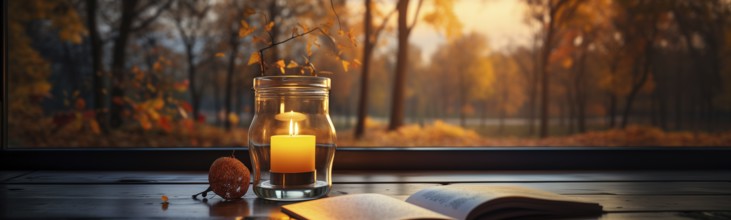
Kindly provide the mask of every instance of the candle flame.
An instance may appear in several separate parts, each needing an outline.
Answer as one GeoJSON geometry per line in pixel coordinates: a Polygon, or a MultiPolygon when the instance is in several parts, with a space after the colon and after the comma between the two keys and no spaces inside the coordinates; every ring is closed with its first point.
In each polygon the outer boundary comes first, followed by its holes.
{"type": "Polygon", "coordinates": [[[294,122],[294,135],[298,135],[299,131],[298,124],[297,122],[294,122]]]}
{"type": "Polygon", "coordinates": [[[298,121],[303,120],[304,116],[302,113],[298,113],[293,111],[291,111],[287,113],[282,113],[274,117],[279,117],[276,119],[285,121],[286,119],[283,120],[283,117],[289,117],[289,136],[298,135],[299,131],[298,121]]]}
{"type": "Polygon", "coordinates": [[[294,121],[292,120],[290,120],[289,127],[289,134],[290,136],[294,135],[294,121]]]}
{"type": "Polygon", "coordinates": [[[294,135],[298,135],[299,132],[298,123],[294,121],[294,118],[290,118],[289,129],[289,134],[290,136],[294,135]]]}

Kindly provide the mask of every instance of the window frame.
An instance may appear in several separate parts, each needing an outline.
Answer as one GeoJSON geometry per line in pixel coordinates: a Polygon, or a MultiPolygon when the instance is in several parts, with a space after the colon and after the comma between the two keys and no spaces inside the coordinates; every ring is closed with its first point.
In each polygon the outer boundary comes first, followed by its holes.
{"type": "MultiPolygon", "coordinates": [[[[375,148],[361,148],[339,147],[335,153],[334,170],[698,170],[731,170],[731,148],[715,147],[533,147],[438,148],[399,148],[395,147],[375,148]]],[[[246,147],[235,148],[92,148],[78,149],[61,148],[51,149],[3,149],[0,153],[3,169],[10,170],[207,170],[213,160],[219,157],[231,155],[234,150],[234,155],[250,167],[250,159],[246,147]]]]}
{"type": "MultiPolygon", "coordinates": [[[[464,148],[460,147],[416,148],[391,146],[374,148],[339,147],[335,153],[334,169],[339,170],[591,170],[636,169],[684,170],[699,169],[727,170],[731,168],[731,147],[496,147],[464,148]]],[[[229,156],[234,149],[237,157],[250,167],[250,158],[246,147],[232,148],[113,148],[28,148],[24,149],[8,148],[7,103],[7,25],[3,25],[3,56],[2,93],[0,100],[2,117],[0,135],[0,139],[3,146],[0,150],[1,170],[207,170],[213,160],[222,156],[229,156]]],[[[7,12],[3,15],[7,22],[7,12]]],[[[8,4],[4,0],[3,7],[8,4]]]]}

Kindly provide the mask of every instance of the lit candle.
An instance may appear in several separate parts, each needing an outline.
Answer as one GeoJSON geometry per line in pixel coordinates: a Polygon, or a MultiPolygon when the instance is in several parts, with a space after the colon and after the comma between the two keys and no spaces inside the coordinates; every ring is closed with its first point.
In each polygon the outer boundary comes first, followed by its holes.
{"type": "Polygon", "coordinates": [[[290,119],[289,128],[289,135],[273,135],[271,138],[271,173],[298,173],[315,172],[315,146],[316,140],[314,135],[298,135],[299,130],[298,125],[294,120],[290,119]]]}

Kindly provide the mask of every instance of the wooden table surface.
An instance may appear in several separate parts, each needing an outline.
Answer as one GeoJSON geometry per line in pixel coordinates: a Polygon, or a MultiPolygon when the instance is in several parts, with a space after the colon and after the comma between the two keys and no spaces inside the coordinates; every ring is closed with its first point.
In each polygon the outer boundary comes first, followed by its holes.
{"type": "MultiPolygon", "coordinates": [[[[402,199],[423,188],[446,184],[477,184],[494,185],[499,184],[522,185],[599,202],[607,213],[598,219],[731,219],[731,171],[335,171],[330,196],[360,193],[379,193],[402,199]]],[[[130,219],[151,218],[231,218],[237,217],[275,219],[289,217],[280,211],[280,206],[289,203],[268,201],[256,198],[251,189],[242,200],[229,202],[210,195],[207,201],[193,200],[190,196],[207,188],[207,174],[203,172],[141,172],[25,171],[0,171],[0,218],[126,218],[130,219]],[[170,198],[168,205],[160,203],[162,194],[170,198]]]]}

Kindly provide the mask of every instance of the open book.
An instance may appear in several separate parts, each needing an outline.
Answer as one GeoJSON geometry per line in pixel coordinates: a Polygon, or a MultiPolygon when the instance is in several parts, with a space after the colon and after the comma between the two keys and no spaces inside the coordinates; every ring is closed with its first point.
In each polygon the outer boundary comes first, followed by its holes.
{"type": "Polygon", "coordinates": [[[516,186],[447,185],[421,190],[410,196],[405,201],[379,194],[357,194],[332,197],[281,206],[284,212],[298,219],[502,219],[522,217],[539,219],[544,218],[579,217],[597,216],[602,214],[602,206],[596,203],[582,201],[571,197],[534,189],[516,186]]]}

